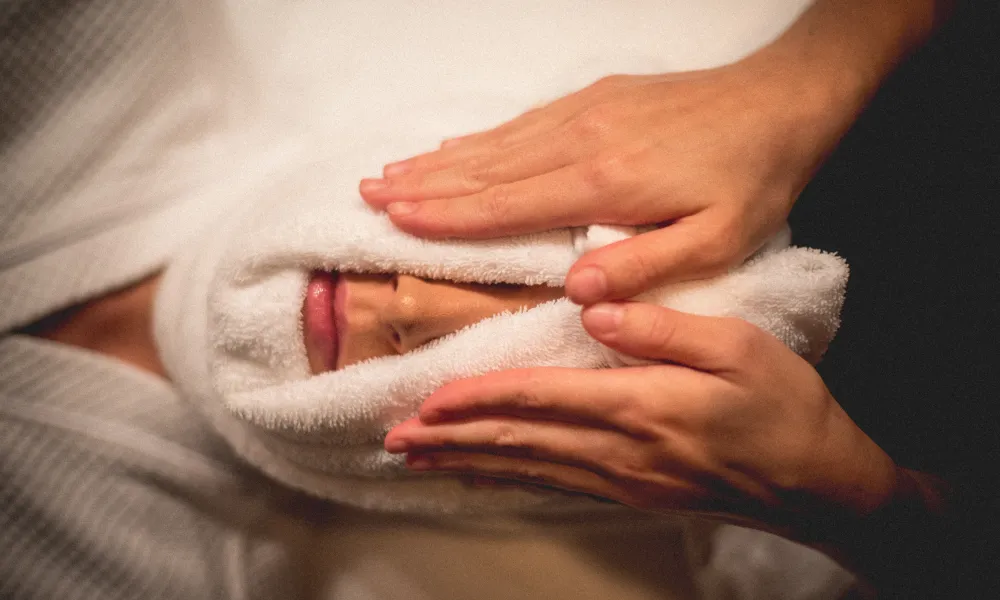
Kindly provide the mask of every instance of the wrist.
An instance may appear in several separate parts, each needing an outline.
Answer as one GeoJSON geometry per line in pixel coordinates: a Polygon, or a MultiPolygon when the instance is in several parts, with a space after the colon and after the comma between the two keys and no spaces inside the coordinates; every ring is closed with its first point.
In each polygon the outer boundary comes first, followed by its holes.
{"type": "Polygon", "coordinates": [[[797,56],[782,56],[791,51],[786,47],[767,47],[725,68],[733,86],[745,90],[744,96],[753,100],[751,113],[758,124],[759,140],[763,142],[764,156],[776,156],[774,176],[791,177],[789,193],[795,198],[854,123],[867,102],[869,95],[866,82],[848,69],[833,73],[810,67],[797,56]]]}
{"type": "Polygon", "coordinates": [[[822,160],[852,125],[885,79],[905,57],[926,41],[949,13],[950,2],[939,0],[818,0],[785,33],[768,45],[733,65],[752,74],[756,81],[768,88],[769,103],[776,111],[771,116],[787,125],[786,134],[809,138],[822,160]]]}
{"type": "Polygon", "coordinates": [[[920,585],[927,573],[934,573],[936,550],[944,547],[950,532],[948,504],[949,492],[943,480],[894,465],[894,480],[891,490],[880,504],[868,507],[859,512],[858,507],[833,506],[811,515],[801,514],[796,523],[789,528],[791,538],[822,551],[859,576],[863,583],[880,590],[898,590],[920,585]]]}
{"type": "Polygon", "coordinates": [[[762,49],[761,54],[769,59],[785,63],[805,76],[809,74],[864,100],[870,97],[885,79],[907,56],[924,43],[950,14],[953,2],[946,0],[817,0],[784,34],[762,49]]]}
{"type": "Polygon", "coordinates": [[[801,49],[797,40],[779,40],[736,63],[754,78],[754,84],[768,100],[767,104],[771,109],[769,117],[776,123],[782,125],[785,135],[801,138],[807,137],[811,148],[820,149],[824,155],[831,150],[857,119],[882,80],[870,71],[847,61],[801,49]]]}

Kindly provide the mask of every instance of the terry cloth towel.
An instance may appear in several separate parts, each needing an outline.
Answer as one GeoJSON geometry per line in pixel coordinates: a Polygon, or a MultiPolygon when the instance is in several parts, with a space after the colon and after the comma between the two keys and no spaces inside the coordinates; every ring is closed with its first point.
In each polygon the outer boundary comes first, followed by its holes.
{"type": "MultiPolygon", "coordinates": [[[[388,429],[415,414],[422,401],[444,383],[501,369],[548,366],[599,368],[630,362],[608,353],[581,328],[579,307],[562,298],[519,313],[495,316],[405,355],[380,358],[315,377],[309,373],[299,316],[310,271],[318,269],[354,272],[405,273],[420,277],[468,282],[559,286],[582,249],[629,235],[629,230],[594,227],[483,241],[425,241],[400,232],[382,215],[362,204],[353,186],[346,188],[328,162],[288,174],[262,193],[263,201],[249,204],[245,215],[214,227],[204,242],[176,260],[167,271],[157,303],[156,332],[162,355],[173,379],[245,458],[277,479],[320,496],[369,508],[406,511],[465,512],[564,508],[597,503],[550,494],[471,488],[455,477],[409,474],[398,456],[386,454],[381,444],[388,429]]],[[[796,352],[813,360],[821,355],[837,329],[848,270],[842,258],[817,250],[789,247],[785,231],[743,265],[716,279],[664,287],[641,297],[686,312],[743,318],[774,334],[796,352]]]]}

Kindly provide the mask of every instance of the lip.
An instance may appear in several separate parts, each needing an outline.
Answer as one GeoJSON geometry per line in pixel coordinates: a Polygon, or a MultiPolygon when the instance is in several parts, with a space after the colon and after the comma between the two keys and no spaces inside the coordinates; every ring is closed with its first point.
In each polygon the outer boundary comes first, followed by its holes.
{"type": "Polygon", "coordinates": [[[336,369],[339,350],[339,333],[341,329],[343,300],[338,305],[337,296],[343,296],[343,292],[338,290],[340,281],[336,274],[323,271],[314,271],[308,283],[302,309],[303,333],[306,352],[311,372],[317,374],[336,369]]]}

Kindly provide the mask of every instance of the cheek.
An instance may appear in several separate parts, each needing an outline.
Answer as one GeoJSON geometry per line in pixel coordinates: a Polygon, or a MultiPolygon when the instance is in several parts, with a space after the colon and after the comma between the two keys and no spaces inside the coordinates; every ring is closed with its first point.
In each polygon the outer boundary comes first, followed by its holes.
{"type": "Polygon", "coordinates": [[[337,362],[337,369],[339,369],[371,359],[397,354],[395,347],[387,340],[385,335],[376,328],[369,326],[354,326],[348,323],[341,335],[340,346],[337,362]]]}

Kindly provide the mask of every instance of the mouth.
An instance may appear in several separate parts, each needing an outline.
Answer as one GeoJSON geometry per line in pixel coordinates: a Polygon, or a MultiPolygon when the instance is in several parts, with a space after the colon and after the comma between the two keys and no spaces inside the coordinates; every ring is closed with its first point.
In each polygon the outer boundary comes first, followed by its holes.
{"type": "Polygon", "coordinates": [[[341,317],[337,313],[343,309],[339,306],[337,288],[338,278],[335,272],[313,271],[308,283],[302,309],[303,333],[306,352],[311,372],[316,374],[336,370],[340,345],[338,321],[341,317]]]}

